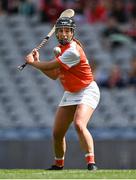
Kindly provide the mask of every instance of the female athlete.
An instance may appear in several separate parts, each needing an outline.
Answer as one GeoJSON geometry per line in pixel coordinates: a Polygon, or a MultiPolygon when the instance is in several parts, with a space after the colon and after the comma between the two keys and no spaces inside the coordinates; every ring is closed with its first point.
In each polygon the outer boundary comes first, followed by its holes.
{"type": "Polygon", "coordinates": [[[55,157],[54,159],[54,163],[49,170],[62,170],[64,166],[64,162],[66,149],[66,142],[65,135],[72,121],[76,130],[81,146],[85,153],[85,158],[87,165],[87,170],[96,170],[97,168],[95,161],[94,152],[94,146],[93,139],[87,127],[88,122],[89,122],[91,117],[99,102],[100,96],[99,88],[93,78],[92,72],[86,56],[84,52],[81,44],[78,40],[74,38],[74,34],[76,26],[74,20],[71,18],[64,17],[58,19],[56,23],[56,28],[55,32],[57,40],[58,40],[61,53],[54,58],[53,60],[49,61],[40,61],[38,52],[35,48],[26,58],[27,63],[43,72],[44,74],[53,79],[59,79],[65,91],[56,113],[53,131],[53,140],[55,157]]]}

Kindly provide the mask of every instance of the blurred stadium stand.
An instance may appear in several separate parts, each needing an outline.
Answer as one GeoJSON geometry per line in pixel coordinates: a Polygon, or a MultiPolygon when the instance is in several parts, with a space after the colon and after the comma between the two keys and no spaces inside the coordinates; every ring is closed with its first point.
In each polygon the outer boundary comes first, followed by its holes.
{"type": "MultiPolygon", "coordinates": [[[[1,34],[0,39],[0,48],[1,66],[0,75],[1,81],[0,85],[1,111],[1,127],[7,128],[12,127],[48,127],[52,126],[53,116],[55,110],[63,92],[57,81],[57,87],[55,81],[50,80],[41,73],[34,69],[28,67],[22,72],[17,71],[16,67],[20,64],[24,62],[25,55],[31,51],[44,37],[50,30],[51,25],[47,24],[41,24],[33,18],[29,18],[19,15],[9,17],[5,16],[0,16],[0,24],[1,22],[0,31],[1,34]]],[[[135,89],[131,88],[122,88],[121,91],[117,88],[109,89],[101,88],[101,99],[99,107],[97,109],[90,126],[97,128],[114,127],[136,127],[136,121],[135,116],[136,114],[135,89]]],[[[103,49],[101,41],[99,37],[100,32],[104,25],[98,24],[93,25],[85,24],[83,27],[82,25],[76,35],[81,41],[85,47],[86,54],[91,60],[91,54],[93,52],[94,62],[90,61],[90,63],[95,63],[95,60],[100,62],[99,69],[107,70],[114,64],[112,55],[107,51],[106,53],[103,49]]],[[[51,59],[53,56],[53,47],[58,44],[53,36],[45,47],[40,50],[41,59],[51,59]]],[[[126,67],[128,64],[131,56],[130,51],[126,49],[119,51],[114,59],[119,58],[124,60],[121,66],[126,67]]]]}
{"type": "MultiPolygon", "coordinates": [[[[27,17],[19,15],[12,16],[2,15],[0,18],[0,140],[31,140],[44,139],[47,137],[51,137],[51,128],[52,128],[55,110],[62,96],[63,92],[58,81],[57,82],[50,80],[38,71],[28,66],[21,72],[17,71],[16,67],[24,62],[25,55],[31,51],[34,47],[40,43],[44,37],[51,29],[51,25],[47,23],[43,24],[39,24],[37,17],[27,17]]],[[[132,140],[136,140],[136,89],[126,87],[121,89],[116,88],[110,89],[101,88],[101,101],[89,125],[89,127],[96,141],[113,140],[119,139],[132,140]]],[[[95,59],[99,65],[97,71],[108,71],[109,69],[115,62],[120,61],[120,65],[123,70],[129,69],[129,61],[132,55],[132,49],[126,45],[115,51],[114,55],[109,51],[104,49],[103,46],[100,34],[104,27],[104,24],[95,24],[93,25],[85,24],[77,30],[76,37],[80,39],[84,46],[87,55],[90,60],[93,55],[94,61],[89,63],[95,63],[95,59]]],[[[57,44],[56,40],[53,36],[44,48],[40,50],[41,59],[51,59],[54,55],[52,50],[57,44]]],[[[72,126],[67,136],[73,139],[77,139],[72,126]]],[[[133,43],[132,48],[136,47],[133,43]]],[[[105,167],[107,167],[106,163],[105,167]]]]}

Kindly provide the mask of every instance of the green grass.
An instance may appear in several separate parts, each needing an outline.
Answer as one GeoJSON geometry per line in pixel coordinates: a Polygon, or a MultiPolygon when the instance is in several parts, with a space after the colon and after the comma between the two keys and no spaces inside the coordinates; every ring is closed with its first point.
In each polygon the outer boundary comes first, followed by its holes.
{"type": "Polygon", "coordinates": [[[2,169],[0,171],[0,179],[136,179],[136,170],[99,170],[95,171],[81,170],[69,170],[57,171],[53,171],[36,169],[28,169],[30,170],[24,169],[2,169]]]}

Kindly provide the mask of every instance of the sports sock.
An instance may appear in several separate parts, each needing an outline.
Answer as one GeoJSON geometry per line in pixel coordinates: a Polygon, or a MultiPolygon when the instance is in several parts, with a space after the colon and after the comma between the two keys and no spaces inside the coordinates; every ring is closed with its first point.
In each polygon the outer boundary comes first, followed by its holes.
{"type": "Polygon", "coordinates": [[[90,163],[95,164],[94,154],[92,153],[87,153],[86,155],[85,153],[85,158],[88,165],[90,163]]]}
{"type": "Polygon", "coordinates": [[[55,165],[61,167],[65,166],[64,165],[64,157],[60,158],[55,157],[55,165]]]}

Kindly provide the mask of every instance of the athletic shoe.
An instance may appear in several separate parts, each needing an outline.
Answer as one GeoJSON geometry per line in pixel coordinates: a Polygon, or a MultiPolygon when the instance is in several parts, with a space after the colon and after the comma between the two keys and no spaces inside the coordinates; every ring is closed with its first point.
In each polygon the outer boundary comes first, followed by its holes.
{"type": "Polygon", "coordinates": [[[54,165],[53,165],[48,169],[46,170],[63,170],[63,166],[61,167],[54,165]]]}
{"type": "Polygon", "coordinates": [[[96,164],[89,163],[87,167],[88,170],[97,170],[98,169],[96,165],[96,164]]]}

